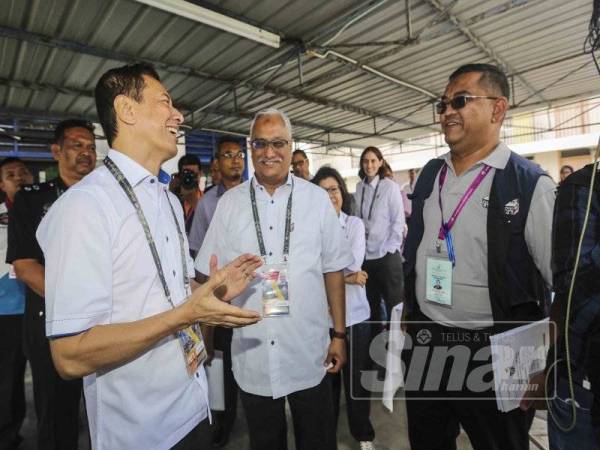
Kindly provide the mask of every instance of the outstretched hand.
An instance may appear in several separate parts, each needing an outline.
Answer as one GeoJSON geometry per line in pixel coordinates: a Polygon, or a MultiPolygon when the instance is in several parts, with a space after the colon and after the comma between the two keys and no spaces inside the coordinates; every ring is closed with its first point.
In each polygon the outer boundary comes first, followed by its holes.
{"type": "Polygon", "coordinates": [[[226,303],[244,291],[254,276],[254,270],[262,264],[261,259],[254,255],[245,254],[240,256],[223,268],[217,270],[217,258],[213,255],[210,261],[210,276],[208,280],[193,292],[192,297],[182,306],[188,309],[188,317],[191,323],[199,322],[210,325],[228,327],[238,327],[252,324],[260,320],[260,313],[244,309],[226,303]]]}
{"type": "Polygon", "coordinates": [[[242,254],[233,261],[221,269],[218,269],[218,263],[216,255],[212,255],[209,263],[210,279],[218,279],[220,282],[214,290],[214,295],[221,300],[228,302],[244,291],[248,285],[255,277],[254,271],[262,265],[262,260],[258,256],[250,254],[242,254]]]}

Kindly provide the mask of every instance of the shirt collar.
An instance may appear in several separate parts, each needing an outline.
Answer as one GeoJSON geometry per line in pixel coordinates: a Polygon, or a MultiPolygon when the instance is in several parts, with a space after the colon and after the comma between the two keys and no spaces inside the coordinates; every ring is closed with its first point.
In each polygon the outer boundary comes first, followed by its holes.
{"type": "Polygon", "coordinates": [[[345,228],[347,223],[348,217],[349,216],[342,211],[340,211],[340,213],[338,217],[339,219],[340,225],[341,223],[342,228],[345,228]]]}
{"type": "MultiPolygon", "coordinates": [[[[129,183],[134,187],[144,180],[149,177],[154,177],[154,175],[145,168],[125,154],[119,151],[112,149],[110,149],[107,156],[114,162],[121,171],[129,183]]],[[[157,178],[160,183],[167,187],[171,179],[171,177],[164,171],[160,169],[157,178]]]]}
{"type": "MultiPolygon", "coordinates": [[[[506,166],[510,157],[510,150],[504,142],[500,142],[490,154],[482,160],[478,161],[475,165],[484,164],[496,169],[504,169],[506,166]]],[[[451,167],[451,151],[439,157],[442,159],[451,167]]]]}
{"type": "MultiPolygon", "coordinates": [[[[278,189],[284,186],[289,185],[287,186],[292,186],[292,179],[294,176],[294,175],[290,173],[289,172],[285,183],[281,186],[278,189]]],[[[253,176],[251,181],[255,189],[260,187],[261,189],[262,187],[258,181],[257,180],[255,176],[253,176]]]]}
{"type": "Polygon", "coordinates": [[[365,180],[366,184],[374,188],[378,183],[380,179],[379,175],[376,175],[371,182],[367,182],[369,181],[365,178],[365,180]]]}

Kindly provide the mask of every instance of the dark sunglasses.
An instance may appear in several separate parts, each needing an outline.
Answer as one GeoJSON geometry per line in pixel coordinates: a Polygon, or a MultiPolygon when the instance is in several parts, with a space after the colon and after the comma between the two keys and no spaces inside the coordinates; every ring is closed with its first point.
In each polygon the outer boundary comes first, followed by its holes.
{"type": "Polygon", "coordinates": [[[448,104],[455,110],[458,110],[464,108],[469,100],[476,99],[485,99],[496,100],[500,97],[486,96],[460,95],[448,100],[442,100],[438,101],[435,105],[437,114],[445,114],[448,104]]]}

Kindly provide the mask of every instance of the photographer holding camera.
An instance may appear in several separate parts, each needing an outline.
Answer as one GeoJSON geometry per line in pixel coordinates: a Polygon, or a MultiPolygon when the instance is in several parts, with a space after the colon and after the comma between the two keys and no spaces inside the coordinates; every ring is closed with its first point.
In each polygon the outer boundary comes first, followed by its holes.
{"type": "Polygon", "coordinates": [[[181,201],[184,211],[186,233],[189,235],[196,207],[198,202],[202,197],[202,191],[200,191],[198,182],[201,171],[201,163],[196,155],[187,154],[181,157],[178,162],[178,167],[179,191],[177,194],[181,201]]]}

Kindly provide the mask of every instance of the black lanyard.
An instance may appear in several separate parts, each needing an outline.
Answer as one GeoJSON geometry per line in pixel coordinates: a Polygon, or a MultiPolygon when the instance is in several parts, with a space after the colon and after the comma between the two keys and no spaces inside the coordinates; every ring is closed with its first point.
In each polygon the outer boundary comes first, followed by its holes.
{"type": "MultiPolygon", "coordinates": [[[[262,233],[258,211],[255,192],[253,184],[253,180],[250,181],[250,194],[255,228],[261,256],[265,259],[266,255],[266,250],[262,233]]],[[[287,201],[285,229],[283,253],[284,261],[287,261],[289,253],[289,248],[291,228],[292,199],[294,182],[292,177],[292,182],[291,191],[287,201]]]]}
{"type": "MultiPolygon", "coordinates": [[[[175,307],[164,274],[159,255],[148,224],[138,199],[131,185],[120,170],[112,160],[107,156],[104,160],[104,164],[117,181],[127,196],[136,211],[139,220],[143,228],[158,274],[160,280],[166,297],[172,307],[175,307]]],[[[184,239],[175,212],[166,192],[165,192],[170,209],[177,229],[179,240],[183,272],[183,280],[185,288],[187,294],[189,294],[190,280],[189,282],[184,239]]]]}
{"type": "MultiPolygon", "coordinates": [[[[382,180],[380,178],[376,186],[373,196],[371,204],[369,208],[369,212],[368,214],[367,221],[370,221],[371,219],[372,212],[375,201],[377,195],[378,189],[382,180]]],[[[363,216],[363,207],[365,190],[368,184],[367,181],[366,183],[367,178],[365,178],[362,191],[360,210],[360,217],[362,220],[363,216]]]]}

